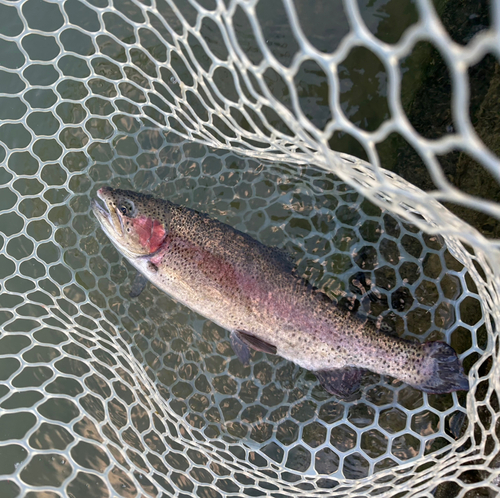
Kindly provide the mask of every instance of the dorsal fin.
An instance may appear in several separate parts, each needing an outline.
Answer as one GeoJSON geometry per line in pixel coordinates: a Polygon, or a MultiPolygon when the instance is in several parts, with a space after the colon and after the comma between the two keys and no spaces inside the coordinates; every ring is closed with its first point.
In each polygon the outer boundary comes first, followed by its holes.
{"type": "Polygon", "coordinates": [[[274,260],[284,271],[288,272],[292,272],[295,267],[295,262],[292,256],[288,252],[277,247],[265,246],[269,254],[274,260]]]}

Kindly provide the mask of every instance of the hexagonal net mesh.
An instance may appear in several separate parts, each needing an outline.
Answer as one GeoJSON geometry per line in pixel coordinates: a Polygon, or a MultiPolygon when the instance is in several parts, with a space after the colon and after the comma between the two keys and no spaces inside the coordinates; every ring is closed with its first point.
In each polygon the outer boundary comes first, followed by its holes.
{"type": "Polygon", "coordinates": [[[1,2],[0,7],[0,181],[0,279],[0,495],[4,497],[267,496],[496,496],[499,491],[498,393],[499,389],[498,340],[499,307],[497,218],[500,212],[498,182],[500,3],[407,1],[211,0],[83,0],[1,2]],[[327,394],[311,374],[278,357],[255,353],[249,366],[243,366],[232,352],[227,332],[175,302],[149,284],[137,299],[128,297],[134,273],[101,232],[89,209],[97,188],[107,185],[146,191],[207,213],[269,244],[284,247],[297,258],[299,270],[334,298],[351,299],[354,281],[361,272],[376,290],[370,313],[402,336],[448,341],[459,354],[471,382],[471,392],[429,396],[395,380],[368,374],[355,401],[345,403],[327,394]]]}

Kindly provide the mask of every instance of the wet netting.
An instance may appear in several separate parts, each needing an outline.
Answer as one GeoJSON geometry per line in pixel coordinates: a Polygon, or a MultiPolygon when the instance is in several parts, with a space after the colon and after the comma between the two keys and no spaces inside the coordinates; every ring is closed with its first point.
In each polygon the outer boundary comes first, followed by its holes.
{"type": "Polygon", "coordinates": [[[0,1],[0,8],[0,410],[0,496],[37,498],[270,496],[275,497],[495,497],[499,492],[499,355],[500,123],[500,2],[414,0],[143,0],[0,1]],[[313,375],[278,357],[254,352],[249,366],[242,366],[230,347],[229,333],[172,300],[149,284],[138,298],[128,296],[135,273],[100,230],[89,203],[104,184],[147,192],[205,212],[295,256],[300,273],[337,300],[351,302],[359,295],[359,282],[372,290],[371,313],[388,331],[410,338],[448,341],[457,351],[470,380],[471,391],[429,396],[393,379],[368,373],[354,402],[340,401],[323,390],[313,375]]]}

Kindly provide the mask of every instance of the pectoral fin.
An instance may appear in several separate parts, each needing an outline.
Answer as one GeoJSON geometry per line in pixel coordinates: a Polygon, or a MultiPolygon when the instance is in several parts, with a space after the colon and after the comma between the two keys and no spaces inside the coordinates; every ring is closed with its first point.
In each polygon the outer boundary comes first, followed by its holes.
{"type": "Polygon", "coordinates": [[[240,330],[231,332],[231,344],[235,352],[243,363],[248,363],[250,352],[248,348],[251,348],[263,352],[273,354],[277,354],[277,348],[274,346],[246,332],[240,330]]]}
{"type": "Polygon", "coordinates": [[[146,277],[145,277],[139,272],[137,272],[132,283],[131,288],[129,295],[132,298],[138,297],[144,289],[145,288],[148,281],[146,277]]]}
{"type": "Polygon", "coordinates": [[[354,367],[346,367],[337,369],[318,371],[314,372],[320,383],[326,391],[342,399],[350,397],[355,392],[358,390],[362,376],[364,370],[354,367]]]}

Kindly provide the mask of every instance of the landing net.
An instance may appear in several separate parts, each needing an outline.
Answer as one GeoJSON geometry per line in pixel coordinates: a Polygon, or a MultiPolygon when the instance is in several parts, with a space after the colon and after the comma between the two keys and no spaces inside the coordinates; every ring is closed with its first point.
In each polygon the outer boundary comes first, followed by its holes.
{"type": "Polygon", "coordinates": [[[0,6],[0,314],[0,496],[7,497],[272,496],[494,497],[499,493],[499,229],[500,3],[400,1],[175,0],[1,1],[0,6]],[[228,333],[178,304],[150,285],[137,299],[128,297],[134,272],[110,244],[91,215],[90,200],[103,185],[145,191],[207,213],[265,242],[285,248],[297,259],[299,271],[337,300],[350,299],[360,273],[379,291],[370,312],[403,337],[447,341],[457,350],[471,383],[471,392],[429,396],[392,379],[368,374],[355,401],[341,402],[325,393],[313,375],[280,358],[255,353],[249,366],[242,366],[230,347],[228,333]]]}

